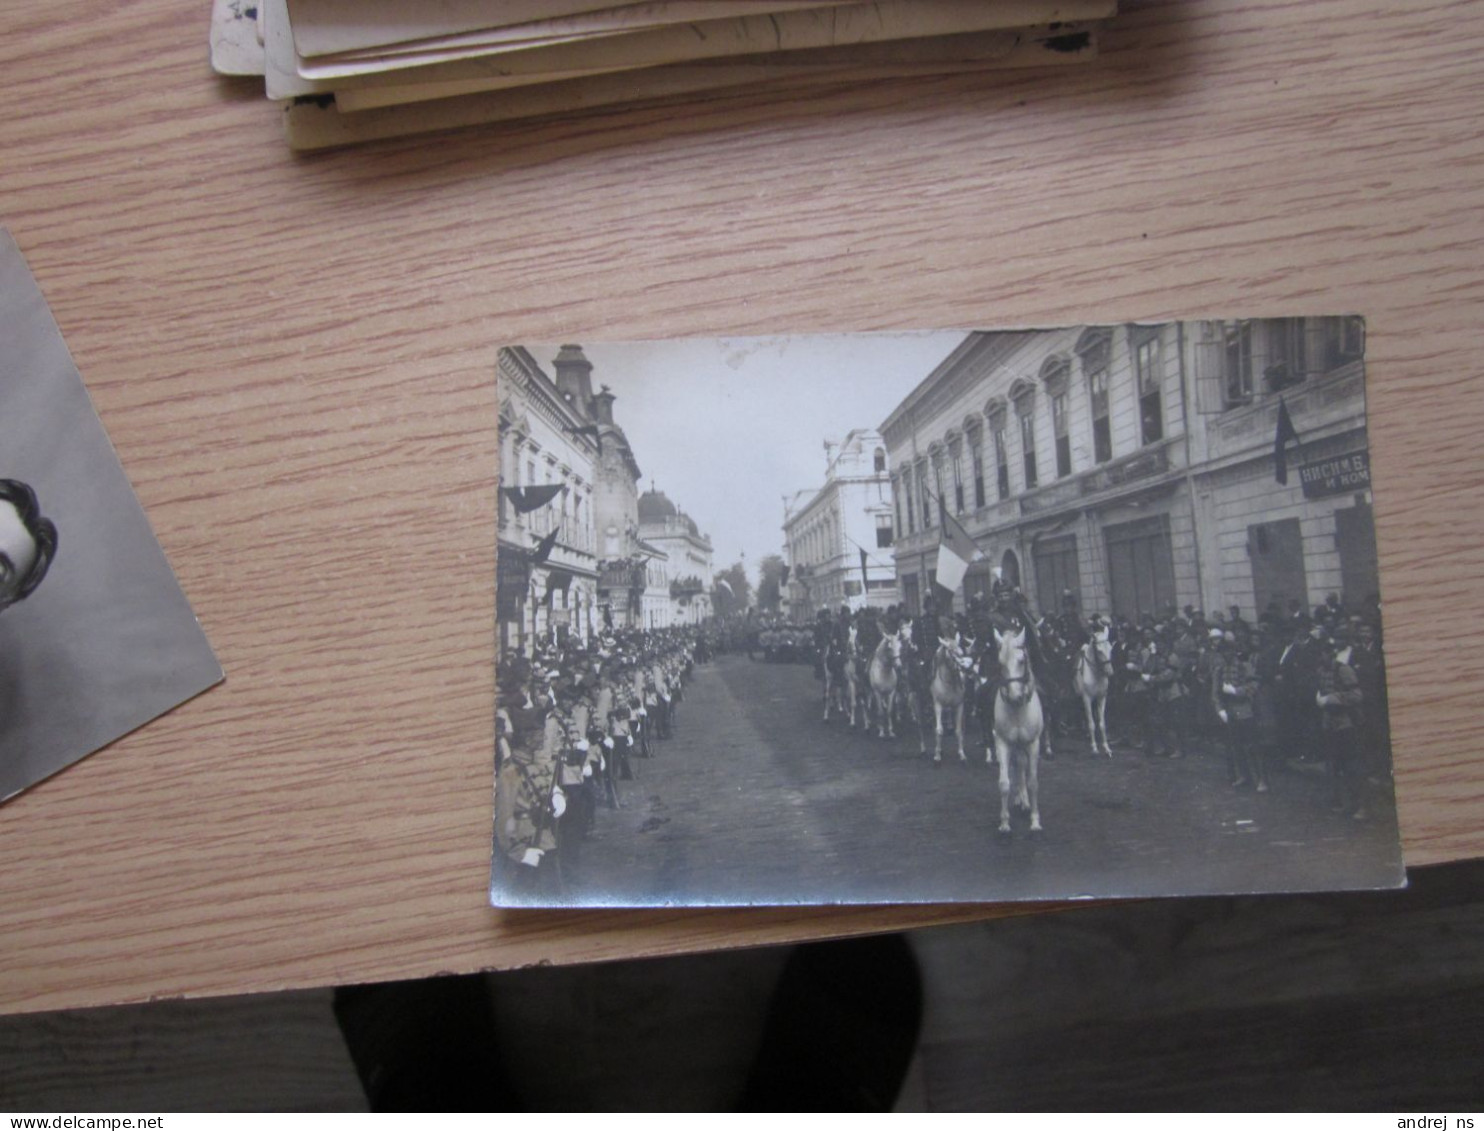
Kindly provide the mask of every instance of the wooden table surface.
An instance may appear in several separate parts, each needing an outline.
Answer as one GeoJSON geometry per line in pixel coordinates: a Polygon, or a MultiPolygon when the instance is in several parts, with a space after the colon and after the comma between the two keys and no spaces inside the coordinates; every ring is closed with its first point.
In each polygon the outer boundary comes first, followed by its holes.
{"type": "Polygon", "coordinates": [[[504,913],[486,907],[491,817],[496,432],[494,354],[501,342],[1359,312],[1369,319],[1370,428],[1402,821],[1409,865],[1472,857],[1484,850],[1484,760],[1475,723],[1484,686],[1484,537],[1480,299],[1484,297],[1484,6],[1468,3],[1126,2],[1096,62],[1083,66],[835,86],[810,96],[758,93],[413,139],[300,158],[289,153],[259,83],[219,81],[207,68],[204,0],[146,0],[106,6],[26,0],[0,7],[0,213],[38,278],[146,510],[227,671],[226,684],[0,808],[0,1009],[19,1011],[672,952],[919,925],[999,912],[980,908],[504,913]]]}

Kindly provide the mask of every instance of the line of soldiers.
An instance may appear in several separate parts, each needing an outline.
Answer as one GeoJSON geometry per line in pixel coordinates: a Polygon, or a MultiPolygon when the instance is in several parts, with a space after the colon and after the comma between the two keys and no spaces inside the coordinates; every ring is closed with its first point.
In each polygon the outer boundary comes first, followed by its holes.
{"type": "Polygon", "coordinates": [[[658,743],[672,736],[677,709],[699,654],[710,654],[701,630],[694,627],[606,632],[588,644],[539,645],[530,658],[513,657],[499,664],[496,721],[495,810],[496,870],[515,888],[550,890],[562,888],[564,871],[577,868],[600,806],[621,808],[621,782],[635,778],[634,759],[654,756],[658,743]]]}
{"type": "Polygon", "coordinates": [[[1026,630],[1026,641],[1047,718],[1048,736],[1071,733],[1085,714],[1074,684],[1078,653],[1089,640],[1105,631],[1112,644],[1109,725],[1148,754],[1183,758],[1195,739],[1224,748],[1230,784],[1268,791],[1273,763],[1286,754],[1303,763],[1319,751],[1331,781],[1333,807],[1364,818],[1365,779],[1389,776],[1389,718],[1378,600],[1374,598],[1352,613],[1335,593],[1310,612],[1292,602],[1286,611],[1271,604],[1254,625],[1235,606],[1210,618],[1192,606],[1159,619],[1082,617],[1073,595],[1065,592],[1059,613],[1036,617],[1019,588],[997,581],[989,603],[975,597],[960,614],[939,613],[931,597],[915,619],[901,608],[821,611],[813,628],[817,675],[827,663],[837,679],[848,661],[852,627],[858,686],[866,690],[864,667],[883,635],[907,627],[910,644],[905,673],[922,717],[933,654],[945,638],[968,650],[978,676],[970,704],[985,732],[999,680],[994,634],[1026,630]]]}

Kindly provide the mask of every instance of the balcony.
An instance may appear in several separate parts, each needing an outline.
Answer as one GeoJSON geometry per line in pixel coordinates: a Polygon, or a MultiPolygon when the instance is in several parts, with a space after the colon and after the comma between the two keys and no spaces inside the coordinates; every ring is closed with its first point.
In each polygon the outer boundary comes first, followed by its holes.
{"type": "Polygon", "coordinates": [[[1173,469],[1170,451],[1179,438],[1169,438],[1159,443],[1021,496],[1018,500],[1021,514],[1028,517],[1081,504],[1084,500],[1165,476],[1173,469]]]}
{"type": "MultiPolygon", "coordinates": [[[[1283,388],[1281,397],[1301,437],[1326,430],[1333,425],[1364,421],[1364,362],[1352,361],[1325,374],[1283,388]]],[[[1230,408],[1209,422],[1210,459],[1219,459],[1260,447],[1271,447],[1276,432],[1279,398],[1278,394],[1265,394],[1251,404],[1230,408]]]]}

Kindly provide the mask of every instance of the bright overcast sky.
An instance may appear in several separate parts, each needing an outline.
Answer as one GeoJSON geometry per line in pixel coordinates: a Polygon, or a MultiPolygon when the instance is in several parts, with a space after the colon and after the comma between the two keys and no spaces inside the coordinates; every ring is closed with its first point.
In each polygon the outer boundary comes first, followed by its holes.
{"type": "MultiPolygon", "coordinates": [[[[918,334],[712,339],[629,343],[580,342],[593,367],[594,392],[605,383],[616,394],[615,420],[626,432],[643,475],[640,493],[654,485],[693,518],[714,544],[716,569],[725,568],[744,555],[754,582],[759,559],[782,551],[783,496],[824,484],[825,440],[840,441],[852,428],[877,428],[915,386],[963,341],[963,331],[918,334]]],[[[558,345],[528,346],[550,376],[558,345]]]]}

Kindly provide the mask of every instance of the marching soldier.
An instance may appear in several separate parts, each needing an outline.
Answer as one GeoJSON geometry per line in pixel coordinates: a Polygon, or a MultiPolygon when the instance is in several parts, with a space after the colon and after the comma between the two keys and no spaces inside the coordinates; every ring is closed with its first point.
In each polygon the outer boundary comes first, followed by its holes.
{"type": "Polygon", "coordinates": [[[1146,666],[1155,701],[1152,708],[1155,725],[1155,754],[1161,745],[1165,754],[1174,760],[1185,757],[1186,731],[1186,674],[1180,659],[1168,640],[1158,640],[1150,653],[1146,666]]]}
{"type": "Polygon", "coordinates": [[[1217,646],[1217,657],[1211,668],[1211,700],[1215,715],[1225,730],[1229,782],[1234,788],[1254,781],[1257,792],[1267,792],[1266,770],[1258,740],[1256,710],[1258,683],[1255,665],[1238,641],[1235,633],[1227,632],[1217,646]]]}
{"type": "Polygon", "coordinates": [[[1356,729],[1364,698],[1355,671],[1339,658],[1340,649],[1330,646],[1318,670],[1315,702],[1319,709],[1328,772],[1333,786],[1333,809],[1348,812],[1358,821],[1367,816],[1358,782],[1356,729]]]}
{"type": "Polygon", "coordinates": [[[557,853],[556,823],[565,809],[565,799],[557,785],[557,770],[564,738],[563,727],[554,712],[545,712],[539,731],[522,733],[507,711],[505,718],[505,744],[497,748],[497,756],[501,761],[496,780],[496,838],[502,864],[516,887],[528,890],[548,890],[561,884],[557,853]]]}

